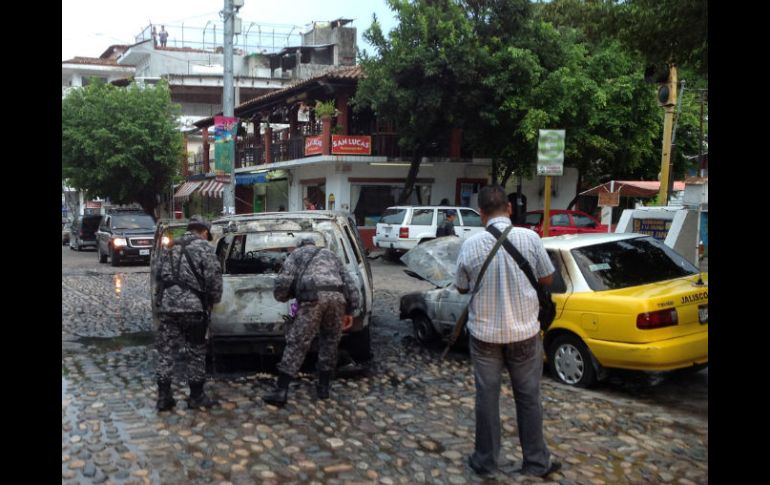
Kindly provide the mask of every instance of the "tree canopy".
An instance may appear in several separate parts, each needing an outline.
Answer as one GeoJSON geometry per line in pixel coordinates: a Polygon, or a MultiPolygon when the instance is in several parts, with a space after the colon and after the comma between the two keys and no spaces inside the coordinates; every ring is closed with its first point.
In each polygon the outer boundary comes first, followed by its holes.
{"type": "Polygon", "coordinates": [[[360,81],[353,102],[357,109],[370,108],[382,119],[394,123],[402,150],[412,154],[410,168],[405,188],[398,203],[403,203],[411,194],[422,157],[428,155],[437,146],[446,145],[451,129],[460,118],[459,113],[464,111],[462,101],[478,75],[473,62],[469,62],[476,53],[476,46],[471,28],[460,5],[455,0],[388,0],[389,5],[396,15],[399,23],[387,38],[376,19],[363,36],[375,47],[376,56],[363,55],[361,62],[367,74],[366,78],[360,81]]]}
{"type": "Polygon", "coordinates": [[[706,87],[706,9],[704,1],[650,0],[558,0],[536,3],[524,0],[388,0],[400,23],[386,36],[375,19],[365,36],[376,49],[375,56],[361,56],[367,76],[360,84],[354,101],[358,107],[368,107],[395,125],[403,146],[413,153],[404,199],[410,193],[423,154],[432,146],[446,144],[451,128],[462,128],[465,147],[494,160],[493,179],[507,180],[511,173],[526,175],[533,173],[536,160],[538,129],[566,129],[565,164],[579,169],[578,185],[600,183],[612,178],[655,178],[660,168],[663,113],[655,101],[655,87],[643,81],[647,63],[679,62],[682,74],[690,77],[677,128],[674,172],[681,177],[687,165],[686,154],[697,153],[697,118],[692,87],[706,87]]]}
{"type": "Polygon", "coordinates": [[[178,105],[172,103],[168,86],[164,81],[155,86],[139,86],[135,84],[123,89],[107,83],[94,82],[82,88],[72,90],[62,101],[62,176],[69,186],[85,191],[92,196],[107,197],[117,204],[139,203],[148,213],[153,214],[158,204],[158,196],[168,190],[183,157],[183,138],[177,127],[178,105]]]}

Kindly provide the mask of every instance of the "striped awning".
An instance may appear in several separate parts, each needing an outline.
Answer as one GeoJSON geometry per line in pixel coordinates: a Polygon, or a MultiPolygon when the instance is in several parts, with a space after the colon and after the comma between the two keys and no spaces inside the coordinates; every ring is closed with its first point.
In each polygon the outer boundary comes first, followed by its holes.
{"type": "Polygon", "coordinates": [[[204,196],[222,198],[225,185],[224,183],[218,182],[214,179],[204,182],[200,190],[201,195],[204,196]]]}
{"type": "Polygon", "coordinates": [[[179,199],[184,200],[188,199],[191,194],[201,185],[201,181],[196,181],[192,182],[186,182],[181,185],[177,190],[174,196],[175,199],[179,199]]]}

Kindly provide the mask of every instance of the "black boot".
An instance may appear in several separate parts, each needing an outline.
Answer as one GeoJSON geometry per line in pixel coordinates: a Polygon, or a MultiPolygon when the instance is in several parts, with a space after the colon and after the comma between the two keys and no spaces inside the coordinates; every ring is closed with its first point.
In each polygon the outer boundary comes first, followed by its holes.
{"type": "Polygon", "coordinates": [[[287,403],[289,384],[292,379],[290,375],[280,372],[273,391],[263,396],[262,398],[266,403],[281,407],[287,403]]]}
{"type": "Polygon", "coordinates": [[[318,400],[324,400],[329,398],[330,383],[332,374],[331,371],[320,371],[319,374],[319,380],[316,387],[317,395],[318,400]]]}
{"type": "Polygon", "coordinates": [[[175,406],[176,402],[173,398],[171,387],[171,382],[169,381],[157,380],[158,388],[158,398],[156,408],[159,411],[165,411],[169,410],[175,406]]]}
{"type": "Polygon", "coordinates": [[[204,383],[203,381],[190,381],[190,396],[188,400],[188,408],[192,409],[201,407],[210,408],[219,404],[217,400],[213,399],[206,395],[203,389],[204,383]]]}

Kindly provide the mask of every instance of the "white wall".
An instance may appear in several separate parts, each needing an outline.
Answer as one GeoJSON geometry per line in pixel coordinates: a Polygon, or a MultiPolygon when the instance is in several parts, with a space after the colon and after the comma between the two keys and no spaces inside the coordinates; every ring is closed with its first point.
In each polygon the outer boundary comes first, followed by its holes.
{"type": "MultiPolygon", "coordinates": [[[[409,166],[372,166],[366,163],[354,163],[350,164],[330,164],[301,167],[292,170],[292,182],[289,186],[289,211],[302,210],[302,204],[304,185],[300,184],[300,180],[305,179],[326,178],[325,190],[327,201],[330,193],[335,194],[335,209],[342,210],[345,205],[350,212],[351,208],[349,178],[396,178],[405,179],[408,174],[409,166]]],[[[436,162],[428,166],[422,166],[418,174],[418,178],[432,178],[430,204],[438,204],[441,199],[448,198],[452,205],[454,201],[457,178],[470,178],[481,179],[488,178],[489,167],[482,165],[471,165],[466,163],[436,162]]]]}

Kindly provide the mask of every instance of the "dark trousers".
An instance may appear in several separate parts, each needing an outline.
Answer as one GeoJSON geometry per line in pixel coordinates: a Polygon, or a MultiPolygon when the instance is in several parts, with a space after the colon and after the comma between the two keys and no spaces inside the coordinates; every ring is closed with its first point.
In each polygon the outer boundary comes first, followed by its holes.
{"type": "Polygon", "coordinates": [[[528,340],[506,344],[487,343],[472,337],[470,348],[474,372],[476,392],[475,409],[476,424],[475,437],[475,450],[471,458],[476,466],[490,472],[497,470],[500,451],[501,432],[499,406],[502,371],[506,367],[511,380],[515,403],[519,438],[523,454],[523,467],[533,472],[545,472],[550,464],[550,453],[543,437],[543,414],[540,393],[540,383],[543,367],[543,348],[540,336],[537,335],[528,340]]]}
{"type": "Polygon", "coordinates": [[[336,292],[321,291],[316,302],[301,303],[296,318],[288,327],[286,337],[286,345],[280,362],[277,366],[278,370],[292,377],[296,377],[315,336],[319,336],[318,356],[317,367],[319,371],[332,371],[336,369],[338,345],[341,339],[342,331],[342,319],[345,313],[345,300],[342,293],[336,292]]]}
{"type": "Polygon", "coordinates": [[[182,347],[186,350],[187,362],[186,361],[187,378],[189,382],[204,382],[206,375],[205,365],[206,351],[205,337],[208,321],[206,314],[196,313],[187,314],[168,314],[160,317],[160,323],[156,337],[156,345],[159,355],[158,365],[156,371],[156,378],[161,381],[172,381],[173,373],[176,359],[182,347]]]}

